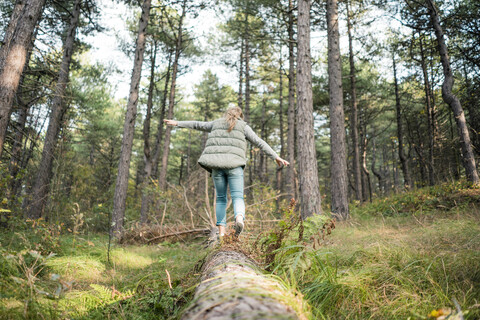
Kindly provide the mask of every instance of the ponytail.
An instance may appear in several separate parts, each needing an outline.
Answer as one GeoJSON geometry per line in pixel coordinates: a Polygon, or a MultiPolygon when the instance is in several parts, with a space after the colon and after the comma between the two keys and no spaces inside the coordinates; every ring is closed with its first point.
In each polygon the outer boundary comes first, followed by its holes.
{"type": "Polygon", "coordinates": [[[225,113],[224,117],[229,126],[228,131],[228,133],[232,131],[236,124],[238,119],[243,119],[244,118],[242,110],[238,107],[237,106],[233,107],[229,107],[225,113]]]}

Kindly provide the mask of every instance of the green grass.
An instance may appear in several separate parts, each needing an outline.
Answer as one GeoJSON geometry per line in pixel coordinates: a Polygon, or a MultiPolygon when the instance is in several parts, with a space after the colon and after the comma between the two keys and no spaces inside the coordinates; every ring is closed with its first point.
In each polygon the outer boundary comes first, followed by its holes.
{"type": "MultiPolygon", "coordinates": [[[[41,265],[37,270],[43,268],[32,287],[25,283],[20,284],[11,277],[26,278],[18,264],[19,259],[15,255],[23,248],[21,255],[25,255],[25,265],[32,265],[30,254],[25,249],[25,241],[22,245],[8,238],[19,236],[14,234],[5,235],[1,236],[1,252],[0,261],[2,277],[0,281],[0,319],[62,319],[66,318],[85,319],[158,319],[176,316],[181,307],[189,298],[188,288],[194,284],[197,275],[192,272],[194,266],[205,254],[203,247],[197,243],[184,244],[180,243],[165,243],[149,246],[114,246],[110,253],[110,263],[108,263],[106,246],[108,237],[95,235],[76,237],[69,235],[59,236],[58,255],[45,259],[46,254],[42,255],[41,265]],[[173,289],[169,289],[166,270],[170,273],[173,289]]],[[[27,239],[30,244],[34,239],[27,239]]],[[[29,238],[27,234],[21,236],[29,238]]]]}
{"type": "MultiPolygon", "coordinates": [[[[285,287],[291,289],[295,296],[294,302],[302,303],[302,294],[309,305],[304,308],[312,311],[312,319],[426,319],[431,311],[441,308],[454,308],[454,298],[458,301],[467,319],[480,319],[480,190],[467,188],[460,183],[421,189],[409,193],[394,195],[351,208],[351,220],[337,224],[331,235],[319,240],[318,231],[326,220],[318,215],[305,223],[303,242],[296,241],[298,234],[295,229],[278,250],[272,268],[285,287]],[[311,237],[317,239],[315,248],[311,237]]],[[[107,261],[107,237],[103,235],[58,235],[55,227],[39,224],[36,229],[13,232],[0,232],[0,319],[162,319],[175,318],[190,297],[198,276],[194,267],[207,253],[197,242],[165,243],[149,246],[114,246],[107,261]],[[165,269],[170,273],[173,290],[169,288],[165,269]],[[47,257],[52,250],[57,255],[47,257]]]]}
{"type": "MultiPolygon", "coordinates": [[[[380,210],[387,206],[387,201],[383,199],[353,209],[351,220],[338,224],[332,234],[324,240],[321,248],[313,249],[307,240],[299,249],[292,250],[295,234],[282,250],[287,253],[276,259],[276,273],[295,284],[311,305],[316,319],[425,319],[432,310],[443,308],[454,308],[453,299],[457,299],[467,319],[480,319],[480,214],[476,206],[478,190],[451,190],[447,200],[445,188],[437,187],[395,196],[391,205],[396,209],[387,215],[380,210]],[[466,204],[457,200],[471,195],[474,199],[469,199],[466,204]]],[[[307,239],[313,232],[312,228],[319,224],[311,223],[306,228],[307,239]]]]}

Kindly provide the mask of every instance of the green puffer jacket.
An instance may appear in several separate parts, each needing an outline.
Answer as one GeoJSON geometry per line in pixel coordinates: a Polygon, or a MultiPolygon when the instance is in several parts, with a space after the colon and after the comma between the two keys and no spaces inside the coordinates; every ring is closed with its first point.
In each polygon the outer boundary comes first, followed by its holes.
{"type": "Polygon", "coordinates": [[[228,132],[229,125],[223,118],[213,121],[212,129],[208,136],[205,148],[198,162],[202,167],[211,172],[214,169],[231,169],[239,167],[245,167],[246,163],[246,156],[247,142],[245,136],[245,129],[246,123],[239,119],[231,132],[228,132]]]}
{"type": "Polygon", "coordinates": [[[238,120],[233,130],[228,133],[228,125],[225,119],[221,118],[210,122],[192,121],[178,121],[177,124],[179,128],[186,128],[203,131],[209,133],[205,149],[198,162],[204,168],[210,172],[214,169],[232,169],[238,167],[245,167],[246,163],[246,157],[247,141],[248,141],[266,153],[270,158],[274,160],[278,158],[277,153],[263,140],[254,133],[250,126],[246,124],[243,120],[238,120]]]}

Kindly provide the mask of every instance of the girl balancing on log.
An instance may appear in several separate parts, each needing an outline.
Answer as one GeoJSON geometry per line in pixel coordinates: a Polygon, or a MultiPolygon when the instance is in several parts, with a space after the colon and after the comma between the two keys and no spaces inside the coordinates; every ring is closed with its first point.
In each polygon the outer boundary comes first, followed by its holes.
{"type": "Polygon", "coordinates": [[[180,121],[165,119],[164,122],[168,125],[175,126],[209,132],[204,151],[198,161],[201,166],[212,174],[217,196],[216,197],[216,224],[219,230],[219,236],[221,237],[225,234],[226,222],[227,190],[227,186],[230,185],[230,192],[233,204],[235,223],[235,234],[239,236],[244,227],[245,212],[244,193],[244,170],[246,163],[247,140],[259,148],[276,161],[279,166],[288,166],[289,162],[279,157],[275,151],[263,140],[256,135],[251,128],[243,119],[243,114],[241,108],[237,107],[229,107],[222,118],[210,122],[190,121],[180,121]]]}

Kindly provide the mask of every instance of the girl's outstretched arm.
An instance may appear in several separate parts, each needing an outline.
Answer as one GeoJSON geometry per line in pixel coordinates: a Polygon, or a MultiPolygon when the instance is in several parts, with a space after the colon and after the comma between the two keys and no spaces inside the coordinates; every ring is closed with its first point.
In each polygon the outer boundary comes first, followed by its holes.
{"type": "Polygon", "coordinates": [[[213,126],[213,122],[192,121],[175,121],[177,120],[164,119],[164,121],[167,125],[176,126],[183,128],[188,128],[197,130],[202,131],[210,132],[211,131],[213,126]]]}
{"type": "Polygon", "coordinates": [[[277,162],[278,166],[288,166],[289,162],[279,157],[277,153],[262,139],[257,136],[248,124],[245,128],[245,133],[246,139],[266,153],[268,156],[277,162]]]}

